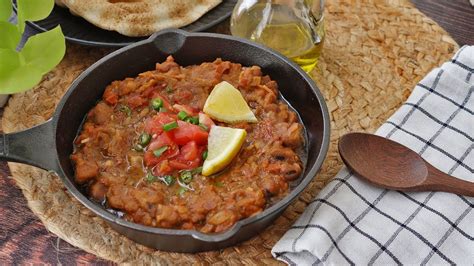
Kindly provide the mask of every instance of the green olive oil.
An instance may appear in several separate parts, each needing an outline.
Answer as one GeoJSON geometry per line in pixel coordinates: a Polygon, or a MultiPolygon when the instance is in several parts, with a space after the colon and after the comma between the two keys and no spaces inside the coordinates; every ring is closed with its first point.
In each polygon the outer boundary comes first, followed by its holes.
{"type": "Polygon", "coordinates": [[[267,46],[280,52],[298,64],[305,72],[310,72],[316,65],[321,52],[324,36],[324,27],[321,19],[316,23],[308,23],[296,17],[291,9],[283,5],[261,3],[254,6],[246,12],[237,17],[233,18],[231,25],[231,31],[233,35],[249,39],[267,46]]]}

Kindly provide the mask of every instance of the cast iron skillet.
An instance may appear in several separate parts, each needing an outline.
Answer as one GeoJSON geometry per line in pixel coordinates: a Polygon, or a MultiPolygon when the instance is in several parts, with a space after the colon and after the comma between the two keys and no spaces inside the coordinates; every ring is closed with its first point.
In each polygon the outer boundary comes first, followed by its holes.
{"type": "Polygon", "coordinates": [[[105,220],[120,233],[139,243],[162,250],[180,252],[198,252],[226,247],[247,239],[262,231],[297,197],[313,178],[320,167],[326,155],[329,142],[329,116],[323,97],[310,77],[296,65],[276,52],[245,40],[223,35],[207,33],[189,33],[179,30],[164,30],[153,35],[148,39],[128,46],[114,52],[101,59],[86,70],[76,79],[60,102],[52,118],[45,123],[24,131],[11,134],[5,134],[0,137],[0,159],[28,164],[56,172],[72,195],[97,215],[105,220]],[[278,83],[281,93],[299,114],[306,129],[308,154],[306,168],[298,182],[286,197],[261,213],[238,222],[228,231],[215,234],[206,234],[192,230],[182,230],[155,228],[128,222],[108,212],[100,205],[91,201],[87,197],[74,182],[74,172],[70,157],[73,150],[73,141],[85,116],[101,97],[106,86],[113,81],[136,76],[140,73],[155,68],[155,63],[164,61],[171,53],[179,65],[199,64],[206,61],[213,61],[218,57],[247,66],[256,65],[261,67],[262,71],[278,83]]]}

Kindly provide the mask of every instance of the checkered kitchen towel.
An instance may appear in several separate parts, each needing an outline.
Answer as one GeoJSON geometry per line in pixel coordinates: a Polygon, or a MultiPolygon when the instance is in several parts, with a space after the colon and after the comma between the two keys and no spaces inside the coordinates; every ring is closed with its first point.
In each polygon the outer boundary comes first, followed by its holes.
{"type": "MultiPolygon", "coordinates": [[[[474,265],[474,198],[441,192],[425,192],[411,193],[386,190],[372,186],[356,177],[344,168],[319,194],[309,205],[301,217],[272,249],[272,254],[278,259],[290,264],[304,265],[317,264],[368,264],[383,265],[406,264],[451,264],[474,265]]],[[[474,46],[464,46],[456,54],[452,60],[433,70],[418,84],[407,101],[375,134],[400,142],[418,152],[423,158],[442,171],[459,178],[474,182],[474,46]]]]}

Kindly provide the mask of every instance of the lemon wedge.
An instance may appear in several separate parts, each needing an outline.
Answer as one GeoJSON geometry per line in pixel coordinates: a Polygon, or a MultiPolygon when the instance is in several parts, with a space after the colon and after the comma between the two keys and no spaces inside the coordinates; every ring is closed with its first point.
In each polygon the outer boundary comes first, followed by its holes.
{"type": "Polygon", "coordinates": [[[203,165],[202,171],[202,175],[207,176],[211,175],[225,168],[232,160],[238,153],[241,147],[245,140],[247,134],[245,130],[241,129],[217,126],[212,126],[209,134],[208,143],[208,155],[203,165]]]}
{"type": "Polygon", "coordinates": [[[207,99],[204,106],[203,111],[212,118],[219,121],[228,123],[245,122],[257,122],[257,119],[243,97],[239,90],[229,83],[225,81],[222,81],[214,87],[207,99]]]}

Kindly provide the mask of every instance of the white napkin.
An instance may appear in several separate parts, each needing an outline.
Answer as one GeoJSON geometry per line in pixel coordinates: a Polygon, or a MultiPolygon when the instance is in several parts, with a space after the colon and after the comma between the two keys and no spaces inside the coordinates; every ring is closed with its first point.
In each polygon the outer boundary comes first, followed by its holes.
{"type": "MultiPolygon", "coordinates": [[[[411,193],[387,190],[375,187],[357,178],[344,167],[309,205],[303,214],[284,236],[277,242],[271,251],[274,257],[292,265],[329,264],[374,264],[378,265],[409,264],[447,264],[474,265],[474,198],[441,192],[416,192],[411,193]]],[[[458,178],[474,182],[474,46],[464,46],[455,55],[452,60],[433,70],[417,85],[405,104],[384,124],[380,127],[376,134],[397,141],[419,153],[424,159],[442,171],[458,178]]]]}

